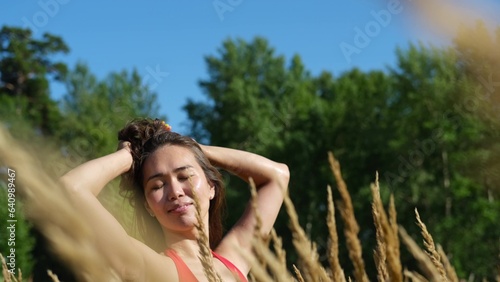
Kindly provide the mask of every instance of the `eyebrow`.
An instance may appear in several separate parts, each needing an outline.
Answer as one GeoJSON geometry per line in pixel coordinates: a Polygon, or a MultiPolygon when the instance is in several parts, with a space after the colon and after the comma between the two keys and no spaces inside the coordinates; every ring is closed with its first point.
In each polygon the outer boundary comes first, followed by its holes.
{"type": "MultiPolygon", "coordinates": [[[[161,173],[157,173],[147,178],[146,182],[144,183],[148,183],[151,180],[158,177],[161,177],[166,175],[166,173],[165,173],[159,172],[161,173]]],[[[186,165],[177,168],[172,171],[175,173],[176,173],[180,171],[189,169],[194,167],[190,165],[186,165]]]]}

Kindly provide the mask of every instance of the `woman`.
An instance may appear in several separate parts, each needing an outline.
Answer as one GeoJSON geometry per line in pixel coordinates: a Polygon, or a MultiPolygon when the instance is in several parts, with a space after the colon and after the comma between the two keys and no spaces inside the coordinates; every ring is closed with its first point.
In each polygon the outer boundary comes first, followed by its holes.
{"type": "Polygon", "coordinates": [[[250,267],[241,252],[251,252],[251,243],[256,222],[254,213],[249,203],[238,222],[222,237],[221,211],[224,201],[224,189],[221,177],[214,165],[230,172],[247,181],[252,178],[257,188],[257,204],[262,223],[260,231],[266,235],[270,232],[282,204],[284,190],[288,184],[289,174],[287,166],[248,152],[218,147],[200,145],[190,138],[171,132],[169,126],[159,120],[142,119],[131,122],[119,132],[120,145],[116,152],[83,164],[64,175],[61,180],[71,193],[77,206],[94,227],[96,244],[110,264],[123,281],[207,281],[199,257],[199,246],[196,239],[198,234],[193,190],[198,199],[202,217],[213,253],[214,269],[224,281],[246,280],[250,267]],[[122,186],[128,187],[146,244],[130,237],[119,223],[100,203],[96,197],[108,182],[123,174],[122,186]],[[154,237],[155,231],[147,226],[150,221],[160,229],[160,240],[154,237]]]}

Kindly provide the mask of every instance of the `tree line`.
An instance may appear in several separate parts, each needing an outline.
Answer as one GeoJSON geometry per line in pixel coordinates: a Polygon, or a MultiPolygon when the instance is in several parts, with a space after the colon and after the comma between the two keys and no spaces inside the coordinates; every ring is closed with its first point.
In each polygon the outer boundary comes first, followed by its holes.
{"type": "MultiPolygon", "coordinates": [[[[362,71],[356,68],[337,74],[325,71],[315,76],[310,73],[298,54],[289,59],[278,54],[265,38],[256,38],[249,42],[239,39],[227,39],[215,53],[205,58],[208,77],[199,81],[200,88],[208,100],[204,101],[188,100],[183,107],[187,114],[190,135],[200,142],[252,151],[289,165],[291,172],[290,195],[300,213],[300,221],[320,251],[327,249],[326,202],[326,187],[334,182],[328,167],[327,152],[333,151],[341,163],[343,173],[352,196],[359,224],[364,256],[371,259],[375,235],[370,206],[370,185],[378,171],[383,200],[394,194],[400,224],[417,238],[419,230],[412,212],[417,207],[437,242],[443,245],[459,275],[465,277],[472,273],[477,277],[491,278],[499,261],[500,243],[500,179],[498,171],[500,151],[499,141],[500,29],[493,34],[479,21],[474,27],[462,26],[451,47],[437,47],[417,42],[396,49],[397,63],[382,70],[362,71]]],[[[160,111],[156,93],[150,90],[136,70],[113,72],[103,79],[97,79],[83,62],[71,68],[53,57],[69,52],[69,48],[60,37],[48,34],[34,39],[29,29],[4,26],[0,32],[0,120],[19,139],[41,141],[52,145],[73,164],[111,152],[116,148],[116,132],[130,119],[140,116],[165,118],[160,111]],[[50,83],[63,83],[66,93],[57,101],[50,95],[50,83]]],[[[230,225],[242,211],[241,199],[249,195],[247,185],[226,174],[229,213],[226,218],[230,225]]],[[[278,220],[275,227],[284,242],[291,262],[295,256],[284,213],[278,220]]],[[[38,259],[32,250],[33,244],[25,244],[26,267],[38,259]]],[[[402,250],[404,264],[414,268],[416,262],[402,250]]],[[[349,266],[346,248],[341,246],[341,263],[349,266]]],[[[117,201],[114,197],[103,195],[103,201],[117,201]]],[[[367,270],[375,275],[375,265],[367,265],[367,270]]]]}

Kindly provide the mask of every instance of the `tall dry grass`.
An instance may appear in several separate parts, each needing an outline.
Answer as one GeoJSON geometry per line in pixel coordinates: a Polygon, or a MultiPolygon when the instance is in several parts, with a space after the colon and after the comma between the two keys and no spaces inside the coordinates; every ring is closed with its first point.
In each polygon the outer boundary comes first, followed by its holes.
{"type": "Polygon", "coordinates": [[[209,281],[217,282],[221,282],[222,280],[219,274],[215,270],[211,253],[208,235],[205,231],[205,225],[201,215],[201,210],[198,196],[195,189],[194,190],[191,178],[189,178],[189,182],[191,186],[191,190],[195,202],[196,216],[198,223],[196,226],[199,235],[197,237],[197,242],[200,248],[200,254],[199,258],[202,264],[205,275],[209,281]]]}
{"type": "Polygon", "coordinates": [[[328,152],[328,158],[332,172],[337,182],[337,188],[341,196],[342,200],[339,204],[339,210],[345,225],[344,233],[345,235],[351,261],[354,267],[354,276],[357,281],[368,281],[368,277],[365,271],[365,265],[363,260],[361,243],[358,237],[359,227],[354,215],[354,209],[352,203],[352,201],[345,182],[342,177],[341,172],[340,164],[335,158],[332,152],[328,152]]]}
{"type": "MultiPolygon", "coordinates": [[[[328,264],[324,265],[319,261],[319,255],[315,243],[310,241],[299,222],[297,213],[289,195],[285,194],[284,205],[290,219],[290,229],[293,235],[293,244],[299,257],[298,261],[291,263],[293,269],[289,270],[281,239],[274,231],[268,236],[262,236],[258,226],[253,240],[254,252],[243,254],[253,265],[249,281],[368,281],[363,259],[361,245],[358,237],[359,229],[349,193],[341,172],[339,163],[331,152],[328,158],[337,183],[336,187],[342,197],[334,203],[330,187],[327,188],[327,198],[328,214],[326,221],[329,231],[328,264]],[[344,232],[349,250],[349,256],[354,267],[354,273],[345,273],[340,263],[338,249],[339,243],[337,225],[335,219],[335,210],[339,211],[344,224],[344,232]]],[[[44,172],[42,165],[14,140],[10,136],[6,131],[0,128],[0,164],[18,169],[26,176],[18,179],[18,191],[27,208],[25,212],[27,217],[47,238],[54,251],[73,271],[80,281],[120,281],[100,254],[93,242],[90,223],[83,221],[72,207],[70,199],[58,182],[44,172]]],[[[378,281],[460,281],[441,247],[435,244],[429,231],[416,212],[416,218],[424,239],[424,250],[408,235],[403,227],[397,225],[397,217],[396,208],[392,196],[387,212],[381,200],[378,179],[371,186],[373,199],[372,204],[372,211],[376,232],[376,240],[377,246],[374,253],[378,281]],[[410,271],[401,266],[400,250],[400,240],[419,263],[419,271],[410,271]]],[[[206,273],[211,281],[220,281],[218,274],[214,271],[208,246],[208,239],[200,236],[200,245],[205,246],[200,253],[200,260],[204,261],[207,269],[206,273]]],[[[22,281],[24,277],[14,277],[7,272],[4,261],[3,280],[8,281],[22,281]]],[[[53,280],[58,282],[57,273],[49,273],[53,280]]],[[[255,188],[252,184],[253,194],[255,199],[255,188]]],[[[259,208],[253,205],[257,215],[259,208]]],[[[200,232],[205,228],[200,226],[200,232]]]]}
{"type": "Polygon", "coordinates": [[[0,126],[0,166],[5,166],[15,169],[18,173],[16,180],[16,188],[17,198],[25,203],[24,212],[26,217],[46,238],[53,250],[75,273],[80,281],[118,281],[117,276],[112,273],[107,263],[102,257],[93,240],[90,223],[84,221],[74,208],[72,202],[65,189],[43,169],[48,166],[32,156],[27,149],[23,147],[15,140],[0,126]]]}

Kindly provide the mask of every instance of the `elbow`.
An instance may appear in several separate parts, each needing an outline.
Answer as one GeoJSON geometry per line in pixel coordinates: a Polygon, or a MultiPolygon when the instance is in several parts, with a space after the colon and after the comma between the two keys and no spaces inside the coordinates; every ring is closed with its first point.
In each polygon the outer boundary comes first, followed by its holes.
{"type": "Polygon", "coordinates": [[[288,187],[290,176],[290,174],[289,169],[287,165],[283,163],[278,163],[276,168],[277,176],[277,180],[279,185],[283,191],[285,191],[289,188],[288,187]]]}
{"type": "Polygon", "coordinates": [[[78,190],[78,188],[76,184],[75,186],[68,176],[65,175],[59,178],[59,183],[63,188],[69,192],[77,192],[78,190]]]}
{"type": "Polygon", "coordinates": [[[72,195],[80,194],[82,191],[82,187],[80,187],[79,183],[75,181],[70,177],[66,175],[65,175],[59,178],[59,185],[66,191],[72,195]]]}

